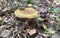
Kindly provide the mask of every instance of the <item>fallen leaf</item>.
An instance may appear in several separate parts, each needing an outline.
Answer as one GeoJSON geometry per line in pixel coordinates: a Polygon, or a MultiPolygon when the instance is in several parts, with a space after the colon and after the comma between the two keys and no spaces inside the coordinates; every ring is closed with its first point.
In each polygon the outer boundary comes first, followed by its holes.
{"type": "Polygon", "coordinates": [[[1,23],[2,19],[0,16],[0,21],[1,23]]]}
{"type": "Polygon", "coordinates": [[[48,30],[47,26],[44,24],[43,23],[43,28],[46,30],[48,30]]]}
{"type": "Polygon", "coordinates": [[[0,25],[0,29],[4,28],[5,26],[6,25],[2,25],[1,27],[0,25]]]}
{"type": "Polygon", "coordinates": [[[32,4],[28,4],[28,7],[32,7],[32,4]]]}
{"type": "Polygon", "coordinates": [[[54,0],[53,2],[57,4],[58,6],[60,4],[60,0],[54,0]]]}
{"type": "Polygon", "coordinates": [[[37,32],[37,30],[35,29],[27,29],[26,31],[28,32],[30,36],[31,36],[37,32]]]}

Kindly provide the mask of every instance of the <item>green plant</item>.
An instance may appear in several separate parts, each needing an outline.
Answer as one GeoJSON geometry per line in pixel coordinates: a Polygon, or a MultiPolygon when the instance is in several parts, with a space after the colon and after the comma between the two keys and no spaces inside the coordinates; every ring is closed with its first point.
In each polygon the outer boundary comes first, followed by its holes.
{"type": "Polygon", "coordinates": [[[27,2],[34,3],[34,0],[24,0],[27,2]]]}
{"type": "Polygon", "coordinates": [[[60,12],[60,9],[58,8],[54,8],[48,12],[56,12],[54,13],[60,12]]]}

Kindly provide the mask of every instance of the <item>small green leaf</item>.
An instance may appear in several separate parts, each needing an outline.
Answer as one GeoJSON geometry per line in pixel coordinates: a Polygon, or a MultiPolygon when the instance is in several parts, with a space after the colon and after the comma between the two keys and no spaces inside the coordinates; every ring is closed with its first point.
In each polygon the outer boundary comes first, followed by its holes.
{"type": "Polygon", "coordinates": [[[34,3],[34,0],[24,0],[27,2],[34,3]]]}
{"type": "Polygon", "coordinates": [[[30,0],[30,3],[34,3],[34,0],[30,0]]]}
{"type": "Polygon", "coordinates": [[[49,29],[44,32],[47,34],[52,34],[56,32],[51,28],[47,28],[49,29]]]}
{"type": "Polygon", "coordinates": [[[55,8],[51,10],[49,11],[51,12],[60,12],[60,9],[59,8],[55,8]]]}
{"type": "Polygon", "coordinates": [[[55,17],[58,22],[60,22],[60,18],[57,16],[53,14],[54,15],[50,15],[50,17],[53,17],[51,18],[55,17]]]}

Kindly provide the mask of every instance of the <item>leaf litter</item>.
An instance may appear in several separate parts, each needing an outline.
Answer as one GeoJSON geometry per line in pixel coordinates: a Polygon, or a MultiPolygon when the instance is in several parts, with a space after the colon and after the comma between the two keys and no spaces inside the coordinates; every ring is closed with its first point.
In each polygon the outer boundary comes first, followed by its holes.
{"type": "Polygon", "coordinates": [[[60,30],[60,0],[0,0],[0,38],[60,38],[59,35],[60,37],[60,32],[59,34],[60,30]]]}

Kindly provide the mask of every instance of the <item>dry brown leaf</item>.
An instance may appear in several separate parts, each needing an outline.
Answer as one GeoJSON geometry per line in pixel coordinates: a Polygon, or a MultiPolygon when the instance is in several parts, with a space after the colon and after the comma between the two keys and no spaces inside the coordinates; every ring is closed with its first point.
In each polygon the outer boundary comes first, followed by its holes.
{"type": "Polygon", "coordinates": [[[31,36],[37,32],[37,30],[35,29],[27,29],[26,31],[28,32],[30,36],[31,36]]]}
{"type": "Polygon", "coordinates": [[[0,29],[4,28],[5,26],[6,25],[2,25],[1,27],[0,25],[0,29]]]}
{"type": "Polygon", "coordinates": [[[13,31],[15,29],[12,27],[11,26],[10,31],[13,31]]]}

